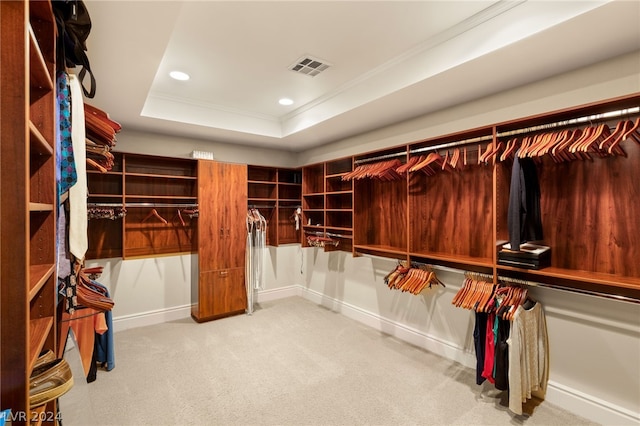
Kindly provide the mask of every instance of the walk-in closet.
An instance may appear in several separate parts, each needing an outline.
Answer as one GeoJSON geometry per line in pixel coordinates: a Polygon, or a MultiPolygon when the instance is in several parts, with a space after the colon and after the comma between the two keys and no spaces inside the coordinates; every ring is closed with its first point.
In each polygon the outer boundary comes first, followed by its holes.
{"type": "Polygon", "coordinates": [[[106,2],[90,0],[1,0],[0,219],[0,425],[392,425],[417,424],[640,425],[640,3],[635,1],[499,2],[106,2]]]}

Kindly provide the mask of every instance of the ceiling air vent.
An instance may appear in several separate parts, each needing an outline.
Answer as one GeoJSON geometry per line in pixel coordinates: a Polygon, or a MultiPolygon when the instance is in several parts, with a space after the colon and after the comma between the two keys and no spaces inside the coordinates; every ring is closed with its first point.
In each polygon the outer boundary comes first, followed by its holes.
{"type": "Polygon", "coordinates": [[[325,61],[309,56],[304,56],[297,61],[293,64],[289,66],[290,70],[313,77],[319,74],[330,67],[330,64],[325,61]]]}

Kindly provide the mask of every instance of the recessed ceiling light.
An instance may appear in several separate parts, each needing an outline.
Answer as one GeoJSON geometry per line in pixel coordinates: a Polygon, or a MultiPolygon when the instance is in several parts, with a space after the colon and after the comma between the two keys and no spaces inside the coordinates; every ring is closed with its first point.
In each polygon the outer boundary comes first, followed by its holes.
{"type": "Polygon", "coordinates": [[[283,98],[279,100],[279,104],[282,105],[286,106],[291,105],[293,104],[293,100],[288,98],[283,98]]]}
{"type": "Polygon", "coordinates": [[[191,77],[187,74],[183,72],[179,71],[171,71],[169,74],[172,78],[177,80],[184,81],[191,79],[189,78],[191,77]]]}

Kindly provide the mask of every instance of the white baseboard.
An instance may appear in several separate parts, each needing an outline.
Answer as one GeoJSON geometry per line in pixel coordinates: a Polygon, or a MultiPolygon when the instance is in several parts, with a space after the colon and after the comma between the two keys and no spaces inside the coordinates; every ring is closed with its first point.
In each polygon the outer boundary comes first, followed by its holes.
{"type": "Polygon", "coordinates": [[[114,317],[113,324],[114,332],[122,331],[127,329],[140,327],[158,324],[166,322],[178,320],[190,317],[191,311],[191,305],[182,305],[184,306],[179,306],[162,309],[117,317],[114,317]]]}
{"type": "Polygon", "coordinates": [[[584,393],[578,390],[550,380],[547,387],[546,400],[552,403],[576,414],[604,425],[640,425],[640,413],[634,412],[601,399],[584,393]]]}
{"type": "MultiPolygon", "coordinates": [[[[128,329],[158,324],[166,322],[189,318],[191,313],[191,304],[167,308],[116,317],[114,317],[113,322],[114,332],[122,331],[128,329]]],[[[256,302],[263,302],[280,299],[293,296],[302,296],[301,286],[296,285],[259,291],[256,295],[256,302]]]]}
{"type": "Polygon", "coordinates": [[[291,285],[291,286],[262,290],[258,291],[255,297],[257,303],[264,302],[295,296],[302,296],[302,287],[299,285],[291,285]]]}
{"type": "MultiPolygon", "coordinates": [[[[327,307],[361,323],[411,344],[471,368],[476,368],[475,354],[467,352],[457,345],[394,321],[315,291],[300,286],[301,290],[301,296],[317,304],[327,307]]],[[[546,396],[546,401],[578,415],[602,424],[617,425],[640,425],[640,414],[615,405],[608,402],[555,382],[549,381],[546,396]]]]}

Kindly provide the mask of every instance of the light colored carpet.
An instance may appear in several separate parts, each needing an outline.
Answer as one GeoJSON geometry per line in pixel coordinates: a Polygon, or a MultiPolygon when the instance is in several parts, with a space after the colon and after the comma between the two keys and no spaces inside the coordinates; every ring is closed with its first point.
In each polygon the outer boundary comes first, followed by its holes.
{"type": "Polygon", "coordinates": [[[116,368],[109,372],[99,369],[96,382],[86,384],[76,349],[68,350],[66,356],[73,369],[76,384],[60,401],[64,426],[111,425],[441,425],[447,424],[472,425],[524,424],[529,425],[582,425],[591,423],[546,402],[540,405],[531,417],[513,416],[504,405],[506,396],[489,385],[477,386],[473,370],[405,343],[299,297],[294,297],[261,304],[251,316],[241,315],[201,324],[188,319],[115,333],[116,368]]]}

